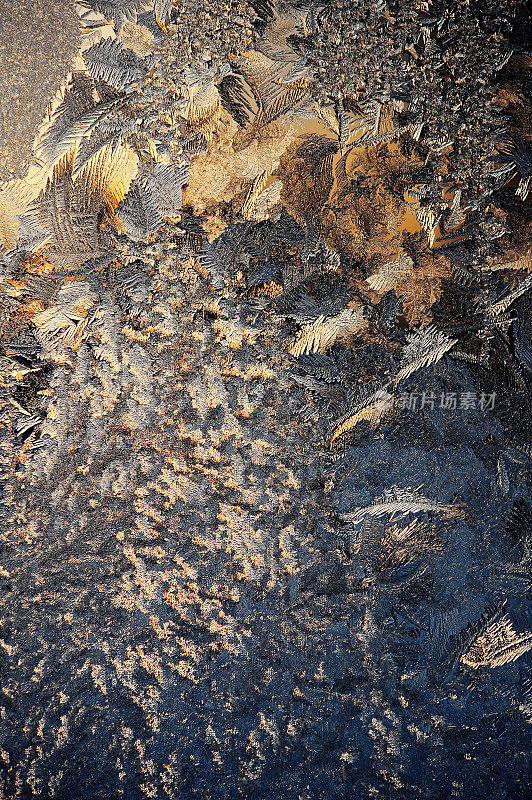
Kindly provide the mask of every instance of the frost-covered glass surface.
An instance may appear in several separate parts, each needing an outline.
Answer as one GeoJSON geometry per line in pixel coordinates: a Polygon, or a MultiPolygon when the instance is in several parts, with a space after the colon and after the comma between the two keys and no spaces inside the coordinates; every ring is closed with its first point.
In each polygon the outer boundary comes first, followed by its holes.
{"type": "MultiPolygon", "coordinates": [[[[62,83],[44,69],[31,113],[55,92],[36,132],[27,171],[3,173],[0,188],[0,589],[0,797],[25,799],[328,800],[401,797],[407,800],[520,800],[526,797],[532,706],[530,572],[532,532],[530,397],[532,362],[531,292],[532,83],[531,16],[527,3],[493,0],[461,2],[197,2],[181,0],[84,0],[75,4],[81,38],[57,53],[57,63],[76,54],[62,83]]],[[[5,3],[6,28],[24,44],[20,18],[31,13],[44,64],[54,60],[54,32],[43,38],[43,25],[58,3],[5,3]]],[[[0,168],[24,151],[26,131],[4,135],[16,107],[1,102],[0,168]]],[[[19,79],[2,60],[2,79],[14,104],[19,79]]]]}

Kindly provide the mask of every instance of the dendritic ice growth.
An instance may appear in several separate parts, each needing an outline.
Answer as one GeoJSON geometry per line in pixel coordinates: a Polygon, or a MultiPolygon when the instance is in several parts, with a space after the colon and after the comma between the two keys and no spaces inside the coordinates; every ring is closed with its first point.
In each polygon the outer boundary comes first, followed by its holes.
{"type": "Polygon", "coordinates": [[[530,8],[517,0],[279,2],[275,0],[81,0],[76,3],[81,45],[35,136],[28,172],[0,184],[0,553],[1,613],[0,798],[36,799],[323,800],[403,798],[407,800],[524,800],[528,795],[532,703],[530,574],[532,535],[530,394],[532,379],[532,65],[530,8]]]}

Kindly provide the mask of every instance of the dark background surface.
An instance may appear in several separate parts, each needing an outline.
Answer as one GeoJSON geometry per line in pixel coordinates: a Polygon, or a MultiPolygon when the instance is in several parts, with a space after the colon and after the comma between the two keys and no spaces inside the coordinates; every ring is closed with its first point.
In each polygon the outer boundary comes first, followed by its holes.
{"type": "Polygon", "coordinates": [[[61,84],[69,70],[78,46],[79,34],[79,22],[71,4],[62,0],[1,0],[0,5],[0,180],[24,175],[31,153],[31,144],[51,98],[61,84]]]}

